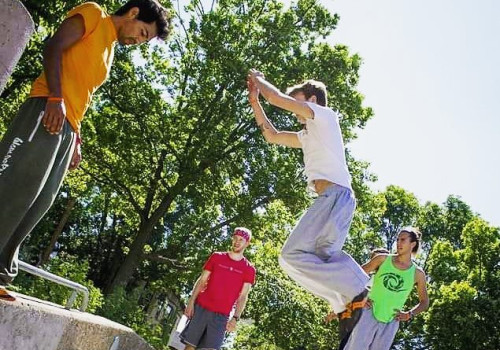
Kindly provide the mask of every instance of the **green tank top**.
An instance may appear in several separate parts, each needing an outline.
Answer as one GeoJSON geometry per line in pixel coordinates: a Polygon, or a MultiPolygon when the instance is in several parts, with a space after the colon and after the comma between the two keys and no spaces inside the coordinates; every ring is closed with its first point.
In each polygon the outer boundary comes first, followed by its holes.
{"type": "Polygon", "coordinates": [[[372,311],[375,318],[378,322],[388,323],[393,320],[395,313],[395,309],[401,310],[403,307],[415,283],[415,266],[412,262],[412,266],[405,270],[401,270],[395,267],[393,263],[394,255],[388,255],[384,262],[380,266],[374,278],[374,282],[368,297],[372,300],[372,311]]]}

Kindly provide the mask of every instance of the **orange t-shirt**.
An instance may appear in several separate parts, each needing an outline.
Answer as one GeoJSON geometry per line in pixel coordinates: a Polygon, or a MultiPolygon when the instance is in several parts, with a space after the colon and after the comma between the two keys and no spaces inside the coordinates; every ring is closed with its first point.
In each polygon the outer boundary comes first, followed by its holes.
{"type": "MultiPolygon", "coordinates": [[[[61,66],[61,86],[67,112],[67,119],[75,131],[79,131],[82,119],[91,102],[92,96],[99,86],[106,80],[109,75],[114,55],[114,44],[117,39],[117,33],[110,16],[96,3],[88,2],[74,8],[68,13],[67,18],[80,14],[84,18],[85,31],[83,37],[71,47],[63,52],[61,66]]],[[[49,90],[44,71],[33,83],[30,95],[32,97],[44,97],[49,96],[49,90]]]]}

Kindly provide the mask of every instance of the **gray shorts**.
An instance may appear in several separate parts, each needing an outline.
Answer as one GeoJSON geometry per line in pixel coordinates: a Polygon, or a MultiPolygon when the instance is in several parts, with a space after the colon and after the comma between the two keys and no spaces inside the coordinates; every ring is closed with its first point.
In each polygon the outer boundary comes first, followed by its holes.
{"type": "Polygon", "coordinates": [[[228,316],[220,313],[212,312],[195,303],[194,316],[188,323],[182,332],[180,336],[183,343],[194,347],[198,349],[221,349],[225,335],[226,327],[228,320],[228,316]]]}

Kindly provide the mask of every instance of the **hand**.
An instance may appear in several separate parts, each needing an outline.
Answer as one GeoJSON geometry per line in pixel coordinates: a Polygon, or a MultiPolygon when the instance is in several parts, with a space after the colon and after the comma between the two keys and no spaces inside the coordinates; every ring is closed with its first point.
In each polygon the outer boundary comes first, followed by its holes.
{"type": "Polygon", "coordinates": [[[234,332],[236,330],[237,326],[237,321],[233,318],[230,320],[229,320],[226,326],[226,331],[229,332],[234,332]]]}
{"type": "Polygon", "coordinates": [[[411,320],[412,317],[410,312],[404,312],[397,310],[395,311],[397,311],[394,319],[398,321],[402,321],[406,322],[410,320],[411,320]]]}
{"type": "Polygon", "coordinates": [[[329,323],[333,320],[338,318],[337,314],[333,311],[330,312],[330,313],[325,316],[324,321],[325,323],[329,323]]]}
{"type": "Polygon", "coordinates": [[[250,78],[250,74],[249,73],[247,82],[248,94],[248,98],[250,103],[253,103],[258,101],[258,97],[260,92],[256,85],[250,78]]]}
{"type": "Polygon", "coordinates": [[[194,315],[194,302],[189,301],[187,306],[184,312],[184,314],[188,319],[192,319],[192,318],[194,315]]]}
{"type": "Polygon", "coordinates": [[[372,301],[371,299],[367,299],[365,303],[365,304],[364,308],[367,309],[373,308],[372,307],[372,301]]]}
{"type": "Polygon", "coordinates": [[[47,101],[43,118],[42,122],[45,128],[50,134],[55,135],[59,134],[61,130],[66,117],[66,109],[64,101],[47,101]]]}
{"type": "Polygon", "coordinates": [[[248,74],[248,79],[252,81],[254,83],[256,83],[256,79],[257,77],[261,77],[261,78],[265,79],[265,77],[263,73],[255,69],[250,69],[249,73],[248,74]]]}
{"type": "Polygon", "coordinates": [[[70,164],[68,168],[71,171],[77,169],[82,159],[81,146],[81,139],[79,134],[76,135],[75,146],[74,150],[70,164]]]}

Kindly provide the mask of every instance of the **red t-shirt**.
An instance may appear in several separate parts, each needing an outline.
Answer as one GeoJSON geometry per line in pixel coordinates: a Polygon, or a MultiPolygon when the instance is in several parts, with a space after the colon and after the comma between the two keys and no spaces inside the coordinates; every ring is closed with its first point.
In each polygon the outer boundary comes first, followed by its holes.
{"type": "Polygon", "coordinates": [[[217,252],[212,254],[205,264],[203,269],[211,272],[206,289],[199,294],[196,301],[202,307],[210,311],[229,315],[233,307],[241,292],[244,283],[255,283],[256,270],[246,258],[236,261],[230,258],[229,253],[225,252],[217,252]]]}

